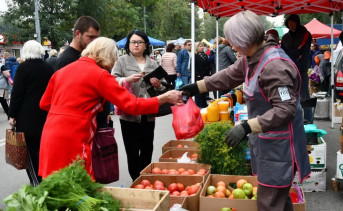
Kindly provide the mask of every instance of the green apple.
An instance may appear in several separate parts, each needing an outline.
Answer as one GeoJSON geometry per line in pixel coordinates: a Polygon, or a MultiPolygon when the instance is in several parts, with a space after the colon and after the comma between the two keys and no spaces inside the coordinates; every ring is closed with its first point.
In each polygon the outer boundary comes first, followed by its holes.
{"type": "Polygon", "coordinates": [[[247,196],[250,196],[252,194],[253,188],[252,184],[250,183],[246,183],[242,186],[244,187],[242,188],[247,196]]]}
{"type": "Polygon", "coordinates": [[[233,195],[235,199],[245,199],[246,196],[244,191],[242,189],[238,188],[233,190],[233,195]]]}
{"type": "Polygon", "coordinates": [[[224,207],[220,209],[222,210],[220,211],[232,211],[231,208],[224,207]]]}
{"type": "Polygon", "coordinates": [[[212,186],[208,186],[206,190],[207,195],[212,195],[217,191],[216,187],[212,186]]]}
{"type": "Polygon", "coordinates": [[[254,200],[257,200],[257,196],[254,196],[250,199],[254,200]]]}

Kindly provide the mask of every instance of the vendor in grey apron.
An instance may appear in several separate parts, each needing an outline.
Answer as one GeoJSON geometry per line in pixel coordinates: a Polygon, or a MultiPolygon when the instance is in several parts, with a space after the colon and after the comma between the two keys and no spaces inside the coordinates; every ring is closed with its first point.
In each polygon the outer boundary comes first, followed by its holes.
{"type": "MultiPolygon", "coordinates": [[[[298,94],[296,102],[297,111],[295,117],[291,122],[266,133],[250,134],[249,136],[251,156],[251,165],[253,174],[257,175],[259,184],[258,191],[258,196],[267,195],[271,195],[271,189],[263,187],[285,188],[285,191],[288,192],[294,178],[295,171],[299,171],[299,179],[301,183],[310,173],[310,168],[309,161],[306,149],[306,141],[303,123],[302,112],[302,108],[300,104],[300,98],[298,94]]],[[[274,59],[283,59],[293,63],[281,48],[274,48],[270,48],[265,52],[258,65],[256,71],[252,77],[248,78],[249,69],[248,68],[244,85],[244,96],[247,106],[249,120],[263,114],[273,108],[261,91],[258,82],[258,77],[266,63],[274,59]]],[[[266,206],[263,202],[259,200],[259,206],[266,206]]],[[[289,198],[289,206],[293,207],[292,202],[289,198]]],[[[275,204],[277,203],[277,198],[274,198],[275,204]]],[[[286,95],[281,97],[287,98],[287,92],[286,95]]]]}
{"type": "Polygon", "coordinates": [[[302,183],[309,175],[311,171],[306,148],[306,141],[299,95],[301,84],[301,77],[294,63],[279,46],[274,37],[270,35],[264,40],[265,30],[261,18],[251,11],[247,10],[238,13],[227,21],[224,26],[225,36],[235,49],[244,56],[239,58],[236,62],[225,69],[192,84],[188,84],[180,88],[185,95],[190,96],[210,91],[230,89],[244,83],[244,96],[247,104],[249,120],[236,125],[226,132],[225,141],[230,146],[235,147],[249,134],[251,153],[252,170],[258,179],[257,201],[259,211],[293,211],[293,205],[289,193],[296,170],[299,174],[299,179],[302,183]]]}

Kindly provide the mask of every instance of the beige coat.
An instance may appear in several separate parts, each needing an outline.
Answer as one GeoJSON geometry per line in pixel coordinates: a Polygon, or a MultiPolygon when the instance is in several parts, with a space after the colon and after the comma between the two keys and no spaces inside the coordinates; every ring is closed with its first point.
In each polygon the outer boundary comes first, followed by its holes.
{"type": "MultiPolygon", "coordinates": [[[[135,59],[131,54],[126,54],[128,55],[121,56],[117,62],[116,63],[113,69],[111,74],[116,77],[116,79],[121,86],[123,84],[122,83],[125,79],[127,77],[134,74],[138,74],[142,72],[139,67],[135,59]]],[[[147,94],[147,89],[151,87],[151,84],[145,82],[142,77],[142,79],[141,80],[135,83],[131,83],[132,90],[134,95],[141,98],[146,98],[150,97],[148,93],[147,94]]],[[[144,70],[147,74],[151,72],[157,68],[158,66],[157,62],[152,59],[148,56],[145,57],[146,61],[146,64],[144,70]]],[[[135,116],[129,115],[121,115],[120,118],[127,121],[136,122],[140,122],[141,120],[141,116],[139,115],[135,116]]],[[[156,119],[152,117],[148,120],[153,121],[156,119]]],[[[166,88],[162,86],[158,89],[163,89],[166,88]]]]}

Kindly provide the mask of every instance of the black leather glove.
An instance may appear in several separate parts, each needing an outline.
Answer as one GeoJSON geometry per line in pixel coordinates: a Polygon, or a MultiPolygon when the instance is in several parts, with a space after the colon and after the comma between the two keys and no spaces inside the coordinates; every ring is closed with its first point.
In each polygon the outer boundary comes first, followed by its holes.
{"type": "Polygon", "coordinates": [[[251,133],[251,129],[248,123],[246,121],[241,124],[235,126],[226,132],[225,141],[226,142],[228,146],[236,147],[242,140],[244,140],[247,135],[247,134],[251,133]]]}
{"type": "Polygon", "coordinates": [[[198,87],[197,84],[198,83],[191,83],[193,84],[188,84],[181,87],[180,88],[179,90],[182,91],[182,94],[188,96],[186,97],[191,97],[196,95],[200,93],[198,92],[200,92],[198,87]]]}

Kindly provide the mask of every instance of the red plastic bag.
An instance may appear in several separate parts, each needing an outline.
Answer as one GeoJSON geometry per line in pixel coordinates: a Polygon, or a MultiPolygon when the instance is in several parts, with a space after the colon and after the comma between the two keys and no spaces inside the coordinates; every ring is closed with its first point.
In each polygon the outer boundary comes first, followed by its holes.
{"type": "MultiPolygon", "coordinates": [[[[128,90],[131,94],[133,93],[131,85],[131,83],[127,83],[125,79],[122,83],[122,86],[128,90]]],[[[119,109],[116,105],[115,110],[115,114],[118,115],[126,115],[128,114],[123,111],[124,110],[119,109]]]]}
{"type": "Polygon", "coordinates": [[[174,129],[175,135],[178,140],[191,138],[197,135],[204,127],[203,119],[202,118],[200,112],[200,110],[195,103],[192,98],[189,98],[186,104],[180,105],[171,106],[173,116],[173,120],[172,125],[174,129]]]}

